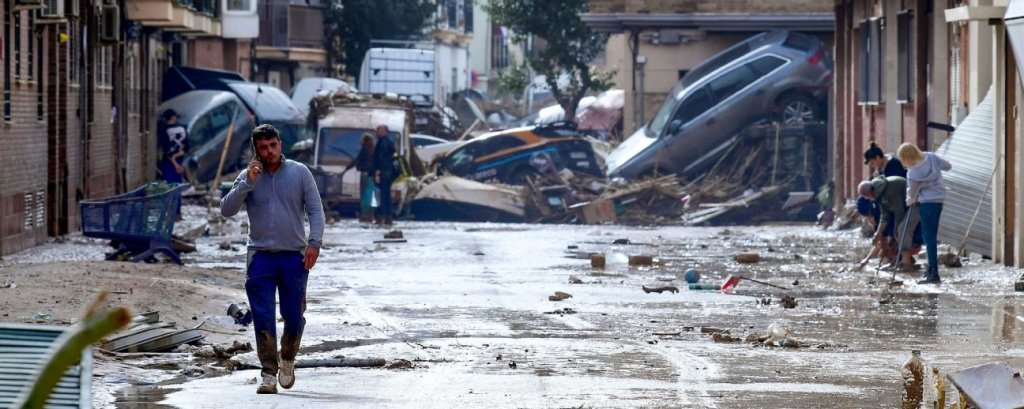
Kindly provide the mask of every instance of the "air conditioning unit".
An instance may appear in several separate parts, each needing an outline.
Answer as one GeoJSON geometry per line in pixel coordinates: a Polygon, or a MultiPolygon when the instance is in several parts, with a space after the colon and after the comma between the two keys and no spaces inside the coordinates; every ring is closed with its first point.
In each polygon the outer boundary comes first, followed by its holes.
{"type": "Polygon", "coordinates": [[[121,27],[120,11],[118,5],[108,5],[110,4],[102,6],[102,13],[100,31],[100,38],[101,42],[110,43],[116,43],[120,41],[121,27]]]}
{"type": "Polygon", "coordinates": [[[65,0],[44,0],[45,7],[39,12],[39,17],[42,19],[48,19],[59,20],[65,18],[65,0]]]}
{"type": "Polygon", "coordinates": [[[39,9],[45,7],[44,0],[15,0],[13,9],[16,10],[39,9]]]}

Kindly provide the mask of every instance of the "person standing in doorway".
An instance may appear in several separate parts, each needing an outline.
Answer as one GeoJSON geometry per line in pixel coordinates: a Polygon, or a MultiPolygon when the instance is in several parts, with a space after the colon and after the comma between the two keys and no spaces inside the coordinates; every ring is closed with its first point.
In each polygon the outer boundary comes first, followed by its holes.
{"type": "Polygon", "coordinates": [[[186,128],[178,123],[178,114],[172,109],[168,109],[160,116],[163,122],[158,131],[158,144],[162,153],[158,166],[159,177],[168,183],[184,183],[184,158],[189,149],[188,137],[186,128]]]}
{"type": "Polygon", "coordinates": [[[360,210],[358,216],[360,222],[372,222],[373,218],[372,196],[375,189],[374,178],[372,174],[375,143],[373,134],[367,133],[360,138],[360,149],[355,160],[345,167],[345,172],[355,166],[360,175],[360,210]]]}
{"type": "Polygon", "coordinates": [[[312,174],[306,165],[283,158],[279,131],[269,124],[262,124],[253,130],[251,136],[255,157],[248,167],[239,174],[232,188],[222,201],[221,212],[224,217],[235,216],[245,204],[250,225],[245,286],[254,320],[256,335],[257,353],[262,369],[262,381],[257,390],[258,394],[277,394],[278,377],[283,388],[290,389],[295,382],[294,367],[305,322],[304,316],[308,274],[317,261],[324,231],[325,219],[322,203],[312,174]],[[285,324],[281,339],[280,362],[277,350],[275,296],[280,293],[280,311],[285,324]],[[309,232],[307,240],[304,223],[306,216],[309,220],[309,232]]]}
{"type": "Polygon", "coordinates": [[[374,150],[372,167],[374,171],[374,181],[380,192],[380,202],[377,211],[376,224],[391,225],[393,221],[392,193],[391,186],[394,180],[398,175],[397,152],[393,143],[389,138],[389,128],[385,125],[377,125],[376,130],[377,141],[374,150]]]}
{"type": "Polygon", "coordinates": [[[907,168],[907,206],[918,206],[920,213],[920,221],[924,243],[926,247],[928,266],[923,278],[919,283],[926,284],[937,284],[941,282],[938,272],[937,239],[939,223],[944,201],[947,195],[942,172],[951,170],[951,164],[941,157],[931,152],[923,152],[914,145],[905,143],[897,149],[897,155],[901,161],[907,168]]]}

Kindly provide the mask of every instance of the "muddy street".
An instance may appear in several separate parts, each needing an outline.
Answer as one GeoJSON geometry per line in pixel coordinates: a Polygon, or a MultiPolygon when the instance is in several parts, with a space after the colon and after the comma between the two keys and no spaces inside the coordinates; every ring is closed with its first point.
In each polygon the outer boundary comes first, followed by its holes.
{"type": "MultiPolygon", "coordinates": [[[[894,407],[900,403],[900,368],[914,349],[945,372],[998,360],[1020,365],[1018,341],[1024,337],[1019,313],[1024,301],[1012,293],[1014,271],[980,262],[945,271],[940,287],[918,285],[911,275],[899,275],[905,284],[886,295],[890,274],[858,269],[855,262],[867,244],[855,231],[823,231],[807,227],[656,228],[401,222],[407,243],[374,244],[386,231],[361,228],[351,221],[328,226],[322,258],[310,276],[306,329],[300,359],[344,357],[387,359],[388,368],[299,368],[295,387],[275,396],[256,396],[254,380],[259,370],[239,370],[223,375],[124,389],[116,392],[117,407],[161,406],[187,408],[260,407],[694,407],[894,407]],[[744,279],[733,294],[688,289],[682,273],[691,268],[702,275],[700,282],[720,285],[729,273],[787,288],[782,290],[744,279]],[[742,340],[754,331],[765,335],[771,325],[787,329],[800,348],[771,347],[742,340]],[[760,263],[739,265],[733,257],[740,252],[760,253],[760,263]],[[653,255],[653,266],[629,266],[631,255],[653,255]],[[591,268],[590,252],[606,255],[605,269],[591,268]],[[646,292],[641,288],[670,285],[681,291],[646,292]],[[795,298],[796,308],[783,308],[779,301],[784,294],[795,298]],[[572,295],[559,302],[548,300],[557,290],[572,295]],[[740,342],[716,342],[736,337],[740,342]],[[611,244],[625,238],[629,244],[611,244]]],[[[237,266],[240,280],[244,246],[236,251],[208,252],[189,261],[203,267],[237,266]]],[[[256,363],[253,352],[235,359],[256,363]]],[[[206,237],[198,245],[216,247],[206,237]]]]}

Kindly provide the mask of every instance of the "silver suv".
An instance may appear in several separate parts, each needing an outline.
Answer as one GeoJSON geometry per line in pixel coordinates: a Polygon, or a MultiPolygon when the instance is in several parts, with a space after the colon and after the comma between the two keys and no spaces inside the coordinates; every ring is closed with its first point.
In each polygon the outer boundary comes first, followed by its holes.
{"type": "Polygon", "coordinates": [[[633,179],[655,174],[674,173],[685,176],[717,156],[742,129],[753,122],[773,117],[784,123],[824,121],[826,108],[825,98],[832,79],[832,62],[824,44],[815,37],[797,32],[773,31],[760,34],[731,47],[698,65],[676,84],[654,118],[615,149],[607,158],[609,176],[633,179]]]}

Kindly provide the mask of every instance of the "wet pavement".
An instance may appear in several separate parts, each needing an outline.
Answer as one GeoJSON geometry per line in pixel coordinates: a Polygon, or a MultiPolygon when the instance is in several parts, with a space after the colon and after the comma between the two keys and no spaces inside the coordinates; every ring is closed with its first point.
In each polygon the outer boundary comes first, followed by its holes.
{"type": "MultiPolygon", "coordinates": [[[[162,406],[188,408],[262,407],[271,408],[382,407],[452,408],[590,407],[739,408],[786,407],[897,407],[900,401],[900,366],[919,348],[926,359],[946,372],[1002,359],[1023,367],[1024,299],[1011,291],[1018,271],[980,262],[958,269],[942,269],[942,286],[916,285],[916,277],[900,275],[905,285],[893,288],[891,302],[882,304],[890,274],[858,269],[855,262],[868,245],[855,231],[823,231],[807,226],[705,228],[653,228],[400,222],[408,243],[374,244],[387,231],[362,228],[350,221],[329,226],[322,255],[309,280],[307,323],[300,359],[343,356],[410,360],[413,369],[357,368],[298,369],[296,386],[276,396],[255,396],[257,370],[241,370],[227,375],[119,392],[117,407],[162,406]],[[702,327],[722,329],[741,339],[752,330],[764,333],[770,324],[785,325],[804,348],[759,347],[748,343],[715,343],[702,327]],[[687,290],[682,274],[689,267],[702,273],[702,282],[720,284],[728,274],[739,274],[784,287],[786,291],[743,280],[735,294],[687,290]],[[655,255],[656,266],[629,267],[628,255],[655,255]],[[760,264],[737,264],[732,258],[738,252],[759,252],[760,264]],[[602,271],[590,268],[589,252],[605,253],[609,264],[602,271]],[[642,285],[676,285],[681,292],[644,293],[642,285]],[[787,310],[777,304],[782,294],[794,296],[799,306],[787,310]],[[557,290],[573,296],[557,303],[547,299],[557,290]],[[611,245],[618,238],[628,238],[632,244],[611,245]],[[569,284],[571,274],[584,284],[569,284]]],[[[203,238],[187,261],[208,267],[241,266],[245,250],[221,251],[215,245],[225,237],[203,238]]],[[[229,239],[241,240],[240,232],[229,227],[229,239]]]]}

